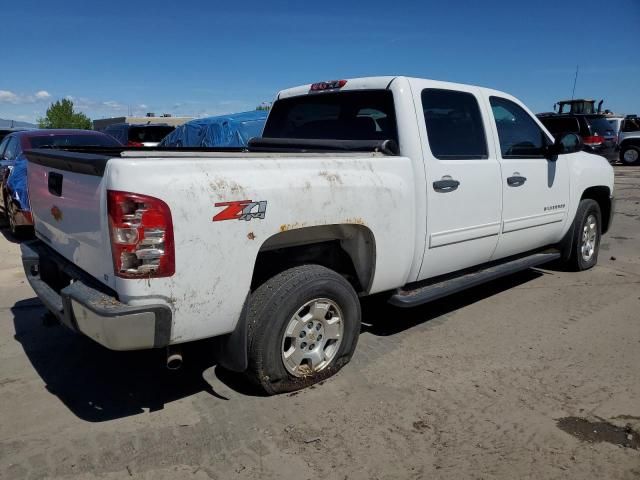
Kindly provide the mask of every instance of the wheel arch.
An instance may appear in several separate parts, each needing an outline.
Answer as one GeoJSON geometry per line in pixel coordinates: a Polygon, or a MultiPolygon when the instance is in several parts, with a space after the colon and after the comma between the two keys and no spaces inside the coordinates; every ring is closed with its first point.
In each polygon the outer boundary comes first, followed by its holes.
{"type": "Polygon", "coordinates": [[[600,208],[602,217],[602,224],[601,226],[603,234],[609,230],[610,223],[613,213],[613,208],[610,188],[606,186],[593,186],[584,190],[581,196],[580,200],[591,199],[597,202],[600,208]]]}
{"type": "Polygon", "coordinates": [[[344,276],[359,294],[368,293],[372,285],[375,268],[376,248],[374,233],[366,226],[359,224],[333,224],[298,228],[286,228],[266,239],[260,247],[254,265],[251,287],[252,290],[274,275],[289,268],[305,264],[318,264],[336,271],[344,276]]]}

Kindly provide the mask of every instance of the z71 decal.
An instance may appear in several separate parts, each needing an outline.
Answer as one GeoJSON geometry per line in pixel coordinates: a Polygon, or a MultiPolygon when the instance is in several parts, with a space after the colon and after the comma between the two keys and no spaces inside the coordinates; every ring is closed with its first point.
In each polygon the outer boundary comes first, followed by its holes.
{"type": "Polygon", "coordinates": [[[241,200],[243,201],[238,201],[215,203],[214,207],[226,207],[212,218],[213,221],[233,220],[243,220],[248,221],[254,218],[264,219],[266,213],[267,201],[261,201],[255,202],[251,200],[241,200]]]}

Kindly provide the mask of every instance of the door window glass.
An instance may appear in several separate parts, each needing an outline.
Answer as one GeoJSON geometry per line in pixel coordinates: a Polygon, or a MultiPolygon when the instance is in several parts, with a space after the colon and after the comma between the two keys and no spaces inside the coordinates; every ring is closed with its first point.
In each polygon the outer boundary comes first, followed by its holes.
{"type": "Polygon", "coordinates": [[[529,158],[544,157],[544,147],[550,142],[542,130],[529,114],[521,107],[512,101],[502,98],[491,96],[490,101],[498,133],[502,158],[529,158]]]}
{"type": "Polygon", "coordinates": [[[432,153],[436,158],[444,160],[455,159],[484,159],[488,157],[485,131],[478,103],[474,95],[470,93],[451,90],[437,89],[424,89],[422,93],[422,103],[429,145],[432,153]]]}

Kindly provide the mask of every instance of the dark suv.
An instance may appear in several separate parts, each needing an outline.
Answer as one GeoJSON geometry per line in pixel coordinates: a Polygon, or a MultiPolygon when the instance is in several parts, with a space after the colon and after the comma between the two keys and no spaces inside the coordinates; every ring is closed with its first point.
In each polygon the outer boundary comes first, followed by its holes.
{"type": "Polygon", "coordinates": [[[138,147],[154,147],[158,145],[163,138],[173,131],[175,127],[165,124],[133,124],[122,123],[109,125],[103,132],[115,138],[124,145],[138,147]]]}
{"type": "Polygon", "coordinates": [[[590,114],[554,114],[539,114],[538,117],[547,129],[556,137],[562,134],[569,133],[574,133],[580,135],[584,144],[584,150],[593,153],[601,155],[611,161],[615,161],[618,155],[616,151],[617,139],[617,133],[607,119],[606,115],[590,114]]]}

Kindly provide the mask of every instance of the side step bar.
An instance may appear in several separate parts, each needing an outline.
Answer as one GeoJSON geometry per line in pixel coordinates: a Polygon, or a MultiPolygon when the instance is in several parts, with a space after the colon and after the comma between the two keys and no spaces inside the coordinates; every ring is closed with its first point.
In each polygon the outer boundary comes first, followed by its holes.
{"type": "Polygon", "coordinates": [[[392,305],[400,307],[411,307],[423,304],[493,280],[511,274],[552,261],[559,259],[562,255],[558,252],[538,253],[492,266],[456,277],[412,289],[401,288],[388,300],[392,305]]]}

